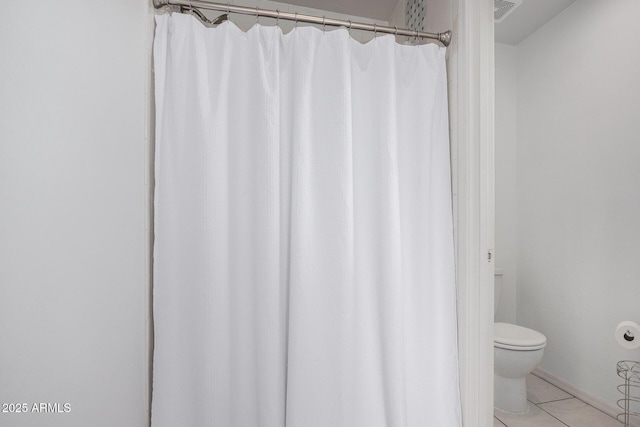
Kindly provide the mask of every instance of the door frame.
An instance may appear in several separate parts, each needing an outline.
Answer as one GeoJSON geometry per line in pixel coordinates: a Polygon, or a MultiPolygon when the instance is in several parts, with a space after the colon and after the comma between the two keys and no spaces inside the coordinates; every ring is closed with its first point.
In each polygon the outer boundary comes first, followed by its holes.
{"type": "Polygon", "coordinates": [[[452,0],[454,11],[454,33],[459,38],[449,59],[455,61],[456,75],[456,88],[452,103],[452,133],[455,150],[455,179],[457,227],[456,248],[458,302],[461,400],[464,427],[493,427],[493,364],[494,272],[494,106],[494,25],[492,0],[452,0]]]}

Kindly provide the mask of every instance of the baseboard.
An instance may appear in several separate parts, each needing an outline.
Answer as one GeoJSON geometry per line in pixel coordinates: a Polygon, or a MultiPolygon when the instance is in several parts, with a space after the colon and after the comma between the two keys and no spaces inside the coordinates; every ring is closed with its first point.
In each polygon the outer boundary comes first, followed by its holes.
{"type": "MultiPolygon", "coordinates": [[[[595,396],[580,389],[574,385],[559,377],[541,368],[536,368],[532,373],[581,400],[588,404],[612,417],[616,418],[621,411],[621,409],[615,405],[613,405],[595,396]]],[[[640,427],[640,421],[637,417],[633,417],[634,419],[630,420],[630,427],[640,427]]]]}

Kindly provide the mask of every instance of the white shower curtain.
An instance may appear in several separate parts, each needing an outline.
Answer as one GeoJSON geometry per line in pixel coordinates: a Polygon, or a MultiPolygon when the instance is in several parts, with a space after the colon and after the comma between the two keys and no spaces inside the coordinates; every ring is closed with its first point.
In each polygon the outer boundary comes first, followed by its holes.
{"type": "Polygon", "coordinates": [[[343,29],[325,32],[302,26],[285,35],[279,28],[256,25],[245,33],[229,22],[207,29],[190,15],[158,15],[154,52],[157,123],[155,173],[154,323],[155,327],[152,420],[153,427],[437,427],[460,426],[450,170],[444,48],[434,45],[402,46],[391,36],[381,36],[362,46],[343,29]]]}

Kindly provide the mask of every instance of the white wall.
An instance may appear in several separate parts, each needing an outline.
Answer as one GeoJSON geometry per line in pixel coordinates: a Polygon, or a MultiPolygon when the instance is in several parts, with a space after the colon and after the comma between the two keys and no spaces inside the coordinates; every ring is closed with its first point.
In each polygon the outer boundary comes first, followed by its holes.
{"type": "Polygon", "coordinates": [[[494,320],[511,323],[516,323],[516,289],[517,261],[517,128],[517,47],[510,45],[495,43],[495,161],[496,165],[495,176],[495,220],[496,226],[495,235],[496,243],[495,260],[496,270],[502,271],[502,288],[494,320]]]}
{"type": "Polygon", "coordinates": [[[518,46],[517,157],[517,179],[518,199],[517,318],[519,323],[540,330],[548,337],[542,368],[612,405],[621,396],[617,391],[616,361],[623,359],[640,360],[640,351],[624,351],[616,345],[612,334],[619,321],[628,319],[640,322],[640,58],[638,51],[640,4],[637,0],[582,0],[575,3],[518,46]]]}
{"type": "Polygon", "coordinates": [[[148,109],[148,29],[147,2],[143,0],[75,1],[64,2],[31,0],[4,2],[0,19],[0,246],[0,403],[27,403],[29,413],[9,414],[0,412],[1,426],[46,426],[111,427],[146,426],[148,418],[149,306],[146,166],[148,149],[145,137],[148,109]],[[70,404],[70,413],[31,413],[33,403],[70,404]]]}

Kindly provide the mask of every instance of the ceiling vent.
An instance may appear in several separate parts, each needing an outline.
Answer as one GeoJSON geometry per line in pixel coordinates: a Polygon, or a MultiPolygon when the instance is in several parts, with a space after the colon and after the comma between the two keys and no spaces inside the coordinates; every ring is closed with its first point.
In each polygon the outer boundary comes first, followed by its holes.
{"type": "Polygon", "coordinates": [[[523,0],[494,0],[494,18],[496,23],[500,23],[518,6],[522,4],[523,0]]]}

